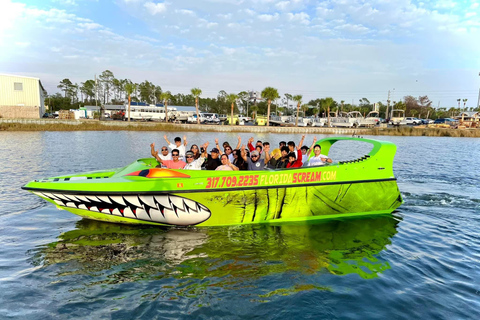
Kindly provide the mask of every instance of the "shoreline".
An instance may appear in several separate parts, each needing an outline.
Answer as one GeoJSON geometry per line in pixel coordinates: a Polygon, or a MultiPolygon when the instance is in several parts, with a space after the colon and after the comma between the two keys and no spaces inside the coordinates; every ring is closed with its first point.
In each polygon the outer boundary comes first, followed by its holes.
{"type": "Polygon", "coordinates": [[[163,131],[172,132],[176,131],[189,132],[223,132],[256,133],[291,133],[357,135],[371,135],[380,136],[384,135],[393,136],[421,136],[444,137],[469,137],[476,138],[480,137],[480,129],[461,129],[412,127],[408,126],[404,127],[386,128],[335,128],[307,127],[243,126],[182,124],[142,122],[109,121],[87,120],[36,119],[0,119],[0,132],[5,131],[163,131]]]}

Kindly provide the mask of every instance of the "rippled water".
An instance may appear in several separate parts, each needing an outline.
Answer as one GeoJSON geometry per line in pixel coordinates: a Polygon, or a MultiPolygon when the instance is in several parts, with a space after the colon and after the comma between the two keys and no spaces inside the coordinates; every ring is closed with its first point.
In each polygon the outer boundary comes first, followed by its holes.
{"type": "MultiPolygon", "coordinates": [[[[149,154],[149,142],[163,143],[163,133],[107,132],[0,132],[0,318],[57,319],[87,318],[91,319],[178,318],[232,319],[241,318],[278,319],[306,318],[397,319],[478,319],[480,315],[480,168],[480,140],[463,138],[403,137],[380,137],[395,143],[398,147],[394,168],[405,202],[392,216],[338,220],[307,224],[186,229],[126,226],[85,220],[62,210],[19,188],[29,180],[67,173],[120,167],[149,154]]],[[[236,141],[236,134],[190,133],[188,142],[199,144],[218,136],[221,140],[236,141]]],[[[276,144],[280,140],[300,140],[296,135],[267,135],[255,137],[276,144]]],[[[348,158],[363,149],[331,150],[335,159],[348,158]]],[[[310,144],[312,136],[308,136],[305,144],[310,144]]]]}

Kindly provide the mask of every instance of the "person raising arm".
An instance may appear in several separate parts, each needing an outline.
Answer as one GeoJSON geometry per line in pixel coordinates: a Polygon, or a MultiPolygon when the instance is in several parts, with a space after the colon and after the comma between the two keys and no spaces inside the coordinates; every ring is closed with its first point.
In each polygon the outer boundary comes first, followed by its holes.
{"type": "Polygon", "coordinates": [[[316,145],[317,138],[315,136],[312,144],[310,148],[311,151],[313,147],[314,155],[314,156],[309,159],[306,165],[307,166],[321,166],[325,164],[326,163],[332,163],[332,159],[322,154],[321,153],[321,147],[320,145],[316,145]]]}

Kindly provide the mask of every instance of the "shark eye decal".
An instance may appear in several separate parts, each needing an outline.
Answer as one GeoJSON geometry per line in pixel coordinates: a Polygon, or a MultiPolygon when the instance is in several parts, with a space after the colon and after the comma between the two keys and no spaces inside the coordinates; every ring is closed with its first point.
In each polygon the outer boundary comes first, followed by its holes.
{"type": "Polygon", "coordinates": [[[151,169],[147,169],[139,171],[136,171],[128,174],[125,176],[140,176],[148,178],[190,178],[190,176],[186,174],[180,172],[167,169],[157,168],[153,168],[151,169]]]}

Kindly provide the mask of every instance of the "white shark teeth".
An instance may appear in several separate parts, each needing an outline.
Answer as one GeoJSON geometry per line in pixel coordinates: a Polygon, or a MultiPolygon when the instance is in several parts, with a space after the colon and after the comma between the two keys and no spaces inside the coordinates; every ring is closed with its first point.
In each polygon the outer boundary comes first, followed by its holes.
{"type": "Polygon", "coordinates": [[[156,196],[154,197],[157,202],[163,207],[171,209],[171,205],[169,199],[168,200],[168,195],[164,195],[160,196],[156,196]]]}
{"type": "Polygon", "coordinates": [[[76,208],[89,211],[98,212],[134,219],[149,221],[173,225],[194,225],[202,222],[208,219],[211,215],[210,210],[205,206],[195,201],[178,196],[170,195],[166,194],[162,195],[120,195],[116,196],[92,195],[70,195],[36,192],[37,195],[53,200],[59,208],[63,207],[76,208]]]}
{"type": "Polygon", "coordinates": [[[88,195],[85,197],[91,201],[96,202],[101,202],[96,196],[92,196],[88,195]]]}
{"type": "Polygon", "coordinates": [[[87,203],[90,203],[90,200],[85,197],[86,196],[76,195],[75,197],[80,200],[87,203]]]}
{"type": "Polygon", "coordinates": [[[136,217],[133,212],[130,208],[131,207],[126,207],[124,210],[123,214],[125,218],[126,217],[136,219],[136,217]]]}
{"type": "Polygon", "coordinates": [[[188,209],[196,212],[198,211],[197,207],[197,203],[195,201],[188,199],[183,199],[184,203],[188,209]]]}
{"type": "Polygon", "coordinates": [[[55,194],[55,197],[59,198],[59,199],[67,201],[71,201],[71,199],[69,199],[63,195],[61,194],[55,194]]]}
{"type": "Polygon", "coordinates": [[[109,196],[97,196],[98,199],[102,201],[107,203],[112,204],[112,203],[108,197],[109,196]]]}
{"type": "Polygon", "coordinates": [[[134,195],[136,196],[123,196],[124,200],[133,205],[137,207],[142,207],[142,206],[138,198],[138,196],[134,195]]]}
{"type": "Polygon", "coordinates": [[[137,209],[136,211],[136,215],[137,219],[144,220],[151,220],[150,216],[147,213],[144,209],[137,209]]]}
{"type": "Polygon", "coordinates": [[[74,202],[67,202],[65,205],[65,206],[70,207],[77,208],[77,207],[74,202]]]}
{"type": "Polygon", "coordinates": [[[127,206],[127,205],[124,201],[122,196],[109,196],[110,199],[115,202],[123,206],[127,206]]]}
{"type": "Polygon", "coordinates": [[[169,196],[169,198],[172,203],[178,210],[185,211],[185,205],[183,199],[179,197],[173,196],[169,196]]]}
{"type": "Polygon", "coordinates": [[[139,196],[140,200],[147,205],[152,208],[156,208],[157,207],[155,201],[154,197],[152,196],[139,196]]]}
{"type": "Polygon", "coordinates": [[[119,209],[116,208],[112,210],[112,213],[113,215],[122,216],[121,211],[120,213],[119,209]]]}

